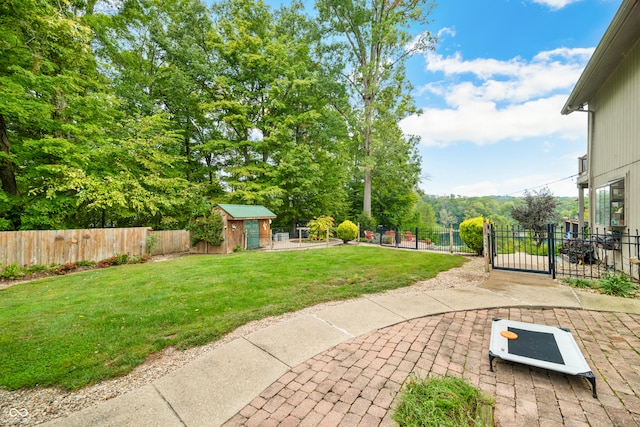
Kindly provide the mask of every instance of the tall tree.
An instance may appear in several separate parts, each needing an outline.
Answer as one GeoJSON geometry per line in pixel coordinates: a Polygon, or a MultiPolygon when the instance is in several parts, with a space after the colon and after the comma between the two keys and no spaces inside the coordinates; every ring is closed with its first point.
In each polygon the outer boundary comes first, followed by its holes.
{"type": "Polygon", "coordinates": [[[337,83],[334,77],[315,57],[314,47],[320,42],[320,34],[315,24],[302,14],[302,5],[296,2],[273,13],[262,1],[230,0],[215,6],[216,25],[219,30],[220,73],[216,78],[222,96],[210,103],[211,111],[219,114],[222,144],[226,143],[225,179],[231,200],[244,203],[262,203],[279,212],[278,220],[293,224],[299,219],[307,219],[324,214],[343,215],[346,197],[344,191],[345,172],[344,145],[347,138],[346,126],[338,108],[346,108],[345,88],[337,83]]]}
{"type": "Polygon", "coordinates": [[[102,79],[97,72],[96,64],[90,47],[91,31],[78,16],[70,3],[41,1],[37,2],[17,0],[0,4],[0,98],[0,139],[3,147],[0,163],[4,200],[10,200],[8,212],[1,212],[3,228],[21,228],[34,226],[49,228],[74,207],[73,195],[67,193],[63,197],[37,198],[36,193],[46,194],[46,182],[64,179],[78,172],[85,160],[86,153],[94,146],[104,140],[108,114],[112,101],[102,79]]]}
{"type": "Polygon", "coordinates": [[[325,24],[327,33],[343,39],[341,52],[336,51],[334,46],[330,51],[330,55],[342,54],[341,59],[345,66],[345,76],[355,94],[354,98],[361,110],[361,125],[358,129],[362,159],[363,177],[363,213],[371,217],[372,173],[375,167],[373,160],[374,153],[373,134],[377,111],[395,108],[400,116],[411,113],[414,107],[407,97],[409,87],[404,72],[404,63],[406,58],[414,52],[431,48],[434,40],[427,30],[416,39],[408,31],[413,27],[427,24],[429,14],[435,5],[427,0],[317,0],[316,5],[320,18],[325,24]],[[388,87],[396,89],[393,97],[382,102],[381,95],[388,87]],[[388,103],[395,100],[393,107],[388,103]]]}

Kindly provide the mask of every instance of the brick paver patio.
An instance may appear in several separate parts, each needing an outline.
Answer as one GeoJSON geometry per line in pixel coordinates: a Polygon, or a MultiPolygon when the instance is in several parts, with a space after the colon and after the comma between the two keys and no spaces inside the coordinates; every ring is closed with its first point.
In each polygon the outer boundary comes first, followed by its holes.
{"type": "Polygon", "coordinates": [[[565,309],[539,309],[501,308],[497,309],[454,312],[411,320],[354,338],[318,355],[295,367],[270,386],[224,425],[229,426],[360,426],[395,425],[390,416],[394,398],[409,374],[413,372],[421,376],[434,375],[451,375],[463,377],[497,400],[494,415],[497,426],[640,426],[640,315],[565,309]],[[492,317],[569,328],[596,377],[598,399],[593,399],[590,385],[586,379],[512,363],[497,359],[494,363],[495,372],[490,372],[488,354],[492,317]]]}

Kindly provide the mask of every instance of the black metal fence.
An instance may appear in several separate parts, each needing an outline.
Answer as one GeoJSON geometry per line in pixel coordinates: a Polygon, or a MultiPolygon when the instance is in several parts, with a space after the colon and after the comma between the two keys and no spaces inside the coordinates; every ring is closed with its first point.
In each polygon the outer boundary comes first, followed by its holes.
{"type": "MultiPolygon", "coordinates": [[[[451,228],[437,227],[422,229],[408,229],[396,228],[392,229],[380,227],[375,230],[360,229],[359,242],[375,244],[390,247],[428,251],[469,254],[473,255],[474,251],[467,247],[460,237],[459,230],[451,228]]],[[[342,243],[342,241],[333,237],[327,239],[315,240],[309,239],[305,226],[292,231],[288,228],[272,228],[272,241],[270,247],[264,249],[301,249],[314,247],[331,246],[342,243]]],[[[359,241],[354,239],[354,243],[359,241]]]]}
{"type": "Polygon", "coordinates": [[[618,229],[614,231],[597,229],[574,233],[567,232],[552,225],[542,230],[530,230],[514,227],[501,227],[491,226],[490,231],[490,253],[493,268],[545,273],[551,274],[554,278],[558,275],[568,277],[591,279],[598,279],[612,273],[622,273],[635,280],[639,279],[640,237],[638,230],[618,229]]]}
{"type": "Polygon", "coordinates": [[[439,227],[426,228],[422,229],[416,228],[415,229],[389,228],[378,227],[376,230],[361,230],[361,240],[367,242],[392,247],[408,249],[444,252],[454,253],[473,254],[473,250],[466,246],[462,240],[458,229],[439,227]]]}

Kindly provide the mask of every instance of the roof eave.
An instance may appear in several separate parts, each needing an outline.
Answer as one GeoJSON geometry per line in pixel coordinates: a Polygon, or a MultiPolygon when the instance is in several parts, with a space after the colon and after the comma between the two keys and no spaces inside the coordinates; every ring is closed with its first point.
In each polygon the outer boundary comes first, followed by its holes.
{"type": "Polygon", "coordinates": [[[639,0],[624,0],[615,15],[573,89],[560,113],[565,115],[578,110],[588,103],[624,57],[637,41],[640,36],[640,11],[639,0]]]}

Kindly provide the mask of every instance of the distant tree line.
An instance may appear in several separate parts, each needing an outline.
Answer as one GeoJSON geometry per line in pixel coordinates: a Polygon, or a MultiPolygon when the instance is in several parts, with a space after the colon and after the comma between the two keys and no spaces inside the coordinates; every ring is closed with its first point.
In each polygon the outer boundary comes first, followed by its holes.
{"type": "MultiPolygon", "coordinates": [[[[534,228],[546,223],[562,224],[565,218],[572,220],[577,220],[578,214],[578,203],[576,198],[570,197],[555,197],[546,187],[541,190],[526,192],[522,197],[503,196],[464,197],[455,195],[444,196],[422,195],[416,206],[411,220],[405,221],[406,225],[422,227],[436,226],[449,227],[456,227],[463,221],[480,216],[488,218],[495,224],[502,226],[514,226],[518,225],[534,228]]],[[[585,207],[589,202],[585,200],[585,207]]]]}

